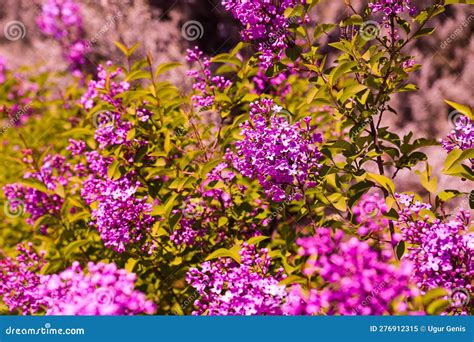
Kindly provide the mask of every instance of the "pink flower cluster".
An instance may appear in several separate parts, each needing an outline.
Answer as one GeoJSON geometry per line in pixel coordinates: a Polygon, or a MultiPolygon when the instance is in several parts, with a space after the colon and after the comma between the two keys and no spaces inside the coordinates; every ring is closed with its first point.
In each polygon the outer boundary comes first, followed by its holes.
{"type": "Polygon", "coordinates": [[[417,9],[413,4],[412,6],[411,0],[376,0],[376,1],[369,3],[369,7],[372,11],[374,13],[380,12],[383,13],[383,18],[384,22],[388,24],[390,22],[390,18],[408,10],[410,15],[416,15],[417,9]]]}
{"type": "Polygon", "coordinates": [[[93,202],[97,202],[97,208],[92,210],[91,217],[92,218],[91,225],[96,226],[106,247],[110,247],[115,251],[121,253],[125,251],[129,245],[139,245],[142,251],[151,254],[155,248],[154,244],[147,241],[147,236],[153,226],[154,220],[151,216],[152,206],[147,200],[147,196],[137,197],[138,190],[141,186],[140,182],[133,179],[133,173],[117,180],[103,179],[92,176],[84,182],[81,194],[86,203],[90,206],[93,202]]]}
{"type": "Polygon", "coordinates": [[[450,290],[458,288],[464,288],[471,292],[474,279],[474,233],[470,232],[470,213],[461,210],[456,216],[445,222],[439,219],[432,220],[429,215],[423,215],[422,210],[430,209],[430,205],[413,200],[413,195],[398,194],[397,199],[405,207],[399,212],[400,217],[397,223],[402,232],[404,240],[411,244],[404,258],[413,262],[414,266],[412,279],[421,290],[427,291],[433,288],[440,287],[450,290]]]}
{"type": "Polygon", "coordinates": [[[196,290],[200,297],[195,303],[197,310],[192,313],[197,316],[203,314],[212,315],[278,315],[282,314],[281,308],[286,296],[285,287],[278,284],[284,278],[283,269],[278,269],[274,275],[270,272],[270,264],[271,260],[266,249],[257,250],[255,246],[244,243],[240,252],[240,264],[229,258],[221,258],[216,261],[208,261],[201,264],[201,269],[191,268],[187,274],[186,279],[196,290]]]}
{"type": "Polygon", "coordinates": [[[26,246],[20,245],[16,246],[19,253],[16,260],[6,257],[0,254],[0,297],[7,306],[11,312],[16,311],[25,315],[37,313],[46,302],[41,296],[38,291],[42,281],[41,275],[38,273],[45,264],[44,256],[46,252],[42,251],[39,256],[35,251],[31,242],[26,246]]]}
{"type": "MultiPolygon", "coordinates": [[[[308,257],[303,273],[309,277],[318,275],[324,283],[306,293],[299,285],[294,286],[290,291],[285,309],[288,314],[297,315],[305,314],[350,315],[376,315],[387,314],[391,312],[390,305],[398,297],[408,297],[415,294],[409,287],[409,279],[412,269],[410,263],[404,262],[397,268],[393,263],[393,251],[372,249],[367,242],[360,241],[354,237],[346,239],[342,230],[338,230],[333,233],[327,228],[319,228],[313,237],[297,239],[297,244],[301,246],[299,254],[308,257]]],[[[397,309],[402,311],[407,309],[406,304],[399,302],[397,309]]]]}
{"type": "Polygon", "coordinates": [[[59,186],[66,187],[72,174],[70,164],[66,162],[66,158],[60,155],[46,155],[43,160],[42,165],[37,169],[33,161],[30,150],[23,150],[24,156],[23,161],[30,165],[32,171],[26,172],[23,177],[25,179],[32,179],[44,185],[52,193],[47,193],[39,190],[33,187],[29,187],[19,183],[5,185],[3,189],[6,197],[9,201],[9,209],[13,212],[24,209],[32,216],[27,219],[27,223],[33,225],[36,219],[48,214],[54,216],[58,215],[65,200],[57,194],[52,192],[59,186]]]}
{"type": "Polygon", "coordinates": [[[278,115],[281,107],[275,106],[272,100],[264,99],[250,104],[250,120],[241,124],[241,133],[245,138],[235,144],[236,152],[227,151],[226,157],[243,176],[257,178],[265,190],[265,193],[275,201],[280,202],[288,198],[287,189],[296,189],[293,199],[300,200],[305,189],[316,187],[318,172],[320,166],[319,161],[321,154],[316,146],[322,139],[320,134],[314,132],[314,127],[310,126],[311,117],[307,117],[292,125],[288,122],[286,118],[278,115]]]}
{"type": "Polygon", "coordinates": [[[187,76],[190,76],[194,78],[193,89],[199,91],[201,95],[193,95],[191,99],[196,108],[202,107],[203,108],[210,109],[214,104],[216,90],[222,92],[233,84],[222,76],[213,76],[210,67],[211,63],[208,57],[203,57],[203,52],[196,46],[194,50],[188,49],[186,60],[190,63],[196,62],[199,64],[200,70],[191,70],[187,72],[187,76]]]}
{"type": "Polygon", "coordinates": [[[93,263],[89,261],[87,273],[83,270],[78,262],[74,262],[72,266],[58,274],[44,275],[38,273],[45,264],[43,251],[40,256],[35,252],[30,242],[27,248],[18,245],[19,254],[15,260],[8,257],[0,260],[0,296],[11,312],[18,311],[23,314],[34,314],[44,310],[47,315],[131,315],[143,313],[152,314],[156,309],[154,304],[146,298],[144,294],[138,291],[134,290],[136,275],[125,270],[117,268],[115,264],[93,263]]]}
{"type": "Polygon", "coordinates": [[[72,0],[48,0],[42,7],[42,12],[36,19],[37,24],[42,32],[60,42],[64,55],[71,67],[71,69],[77,73],[85,63],[86,44],[81,39],[83,35],[82,18],[80,12],[80,8],[76,2],[72,0]]]}
{"type": "MultiPolygon", "coordinates": [[[[456,149],[465,150],[469,149],[474,148],[474,123],[466,116],[462,115],[454,122],[455,128],[448,135],[446,139],[441,139],[440,141],[443,147],[448,153],[456,149]]],[[[474,169],[474,159],[471,159],[472,168],[474,169]]]]}
{"type": "Polygon", "coordinates": [[[289,30],[288,30],[290,23],[284,15],[286,9],[293,7],[299,4],[305,5],[305,0],[282,0],[277,3],[266,0],[249,1],[243,0],[223,0],[222,3],[226,10],[231,12],[236,19],[238,19],[244,28],[241,33],[243,39],[247,41],[258,41],[258,50],[261,54],[259,57],[260,64],[263,69],[269,68],[275,60],[279,60],[283,55],[284,50],[288,47],[289,30]]]}
{"type": "Polygon", "coordinates": [[[78,262],[74,262],[71,267],[58,274],[44,276],[39,292],[46,302],[46,314],[51,315],[134,315],[143,313],[152,314],[156,311],[154,303],[146,299],[144,293],[134,290],[136,275],[123,269],[118,269],[115,264],[94,263],[88,262],[87,273],[83,270],[78,262]]]}

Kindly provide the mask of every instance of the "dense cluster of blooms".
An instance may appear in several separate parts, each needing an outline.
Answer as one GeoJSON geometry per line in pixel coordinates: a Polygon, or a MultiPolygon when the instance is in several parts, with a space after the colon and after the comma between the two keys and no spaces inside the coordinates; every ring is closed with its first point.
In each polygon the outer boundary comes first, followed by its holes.
{"type": "Polygon", "coordinates": [[[156,309],[154,304],[146,298],[144,294],[138,291],[134,290],[136,275],[123,269],[118,269],[115,264],[94,263],[88,262],[87,273],[83,270],[78,262],[74,262],[71,267],[58,274],[43,276],[39,292],[46,304],[46,314],[53,315],[131,315],[144,313],[153,314],[156,309]]]}
{"type": "Polygon", "coordinates": [[[240,252],[240,264],[229,258],[221,258],[216,261],[208,261],[201,264],[201,269],[191,268],[188,273],[186,279],[196,290],[200,297],[195,303],[197,310],[192,313],[198,315],[206,313],[208,315],[282,315],[282,305],[286,296],[286,288],[278,283],[285,277],[281,268],[272,274],[270,270],[271,260],[266,249],[257,250],[256,246],[244,243],[240,252]]]}
{"type": "Polygon", "coordinates": [[[261,55],[259,56],[260,66],[265,69],[271,66],[275,60],[279,60],[282,56],[284,51],[288,46],[290,20],[284,17],[284,13],[287,8],[293,7],[299,4],[305,4],[305,0],[285,0],[281,1],[277,4],[273,2],[265,0],[252,1],[234,0],[223,0],[222,3],[226,10],[230,11],[236,19],[238,19],[244,28],[241,33],[244,40],[258,42],[257,48],[261,55]]]}
{"type": "Polygon", "coordinates": [[[87,274],[76,261],[71,267],[57,274],[45,275],[39,273],[45,264],[44,251],[39,255],[33,250],[33,246],[30,242],[27,247],[19,245],[18,249],[19,253],[16,260],[9,258],[0,259],[0,295],[10,311],[18,311],[23,314],[32,314],[44,311],[49,315],[128,315],[144,313],[151,314],[155,312],[155,305],[145,297],[144,293],[134,290],[136,275],[125,270],[117,268],[115,264],[93,263],[89,261],[87,274]]]}
{"type": "Polygon", "coordinates": [[[154,221],[150,214],[152,210],[152,205],[147,202],[147,196],[140,198],[137,195],[138,189],[141,185],[139,181],[133,179],[133,175],[131,174],[116,180],[102,179],[92,176],[84,182],[84,185],[81,191],[82,196],[88,205],[94,202],[98,202],[97,208],[92,210],[91,215],[92,220],[91,224],[96,226],[105,245],[118,252],[124,252],[129,244],[137,244],[141,246],[141,250],[151,254],[154,249],[155,245],[147,241],[147,235],[150,231],[154,221]]]}
{"type": "Polygon", "coordinates": [[[322,157],[316,145],[322,141],[321,135],[315,132],[310,123],[312,117],[307,117],[293,125],[289,123],[285,117],[277,115],[282,108],[275,105],[269,98],[250,104],[250,121],[244,122],[241,126],[241,133],[245,138],[236,143],[236,154],[229,150],[226,154],[227,158],[242,175],[252,178],[257,178],[268,196],[278,202],[284,201],[288,195],[285,190],[292,188],[296,189],[294,199],[298,200],[302,198],[302,194],[305,189],[315,187],[319,167],[318,160],[322,157]]]}
{"type": "Polygon", "coordinates": [[[31,242],[26,246],[18,244],[17,249],[19,253],[16,260],[8,257],[2,257],[0,253],[0,296],[11,312],[16,311],[25,315],[37,313],[45,303],[45,299],[37,292],[42,280],[39,272],[46,263],[44,259],[45,252],[43,251],[38,255],[35,251],[31,242]]]}
{"type": "Polygon", "coordinates": [[[86,44],[81,39],[83,35],[82,18],[79,5],[73,0],[48,0],[42,6],[41,14],[36,19],[37,25],[44,34],[49,36],[60,42],[64,56],[70,65],[72,70],[77,73],[85,63],[86,44]]]}
{"type": "MultiPolygon", "coordinates": [[[[448,153],[456,149],[465,150],[469,149],[474,148],[474,123],[467,116],[461,115],[454,122],[455,127],[448,135],[445,139],[439,139],[443,147],[448,153]]],[[[474,169],[474,159],[471,159],[472,168],[474,169]]]]}
{"type": "Polygon", "coordinates": [[[404,258],[413,262],[414,266],[412,278],[419,288],[425,291],[437,287],[453,290],[457,288],[464,288],[471,292],[474,279],[474,233],[469,232],[470,222],[469,212],[461,210],[456,216],[445,222],[439,219],[432,220],[429,215],[424,215],[422,210],[429,210],[431,206],[413,199],[413,195],[398,194],[397,199],[404,207],[399,211],[400,217],[397,223],[402,232],[404,240],[412,244],[404,258]]]}
{"type": "Polygon", "coordinates": [[[186,59],[190,64],[195,62],[199,64],[200,70],[191,70],[187,71],[186,75],[194,78],[193,89],[201,93],[200,95],[193,95],[191,99],[193,102],[196,108],[204,108],[208,109],[212,107],[215,101],[215,90],[222,92],[225,89],[231,86],[231,82],[222,76],[213,76],[210,68],[211,64],[209,58],[203,57],[203,53],[197,46],[192,50],[187,48],[187,54],[186,59]]]}
{"type": "MultiPolygon", "coordinates": [[[[319,228],[313,237],[298,239],[297,244],[301,246],[299,254],[308,257],[303,273],[307,276],[319,275],[324,283],[324,285],[315,289],[310,289],[307,296],[299,285],[291,289],[288,302],[285,309],[287,313],[295,315],[304,314],[379,315],[391,312],[390,305],[398,297],[408,297],[416,293],[409,286],[409,279],[412,269],[409,263],[404,262],[397,268],[393,262],[393,250],[384,249],[380,251],[372,249],[367,242],[360,241],[354,237],[346,239],[342,230],[338,230],[333,234],[329,228],[319,228]]],[[[406,311],[406,304],[401,302],[397,306],[398,311],[406,311]]]]}

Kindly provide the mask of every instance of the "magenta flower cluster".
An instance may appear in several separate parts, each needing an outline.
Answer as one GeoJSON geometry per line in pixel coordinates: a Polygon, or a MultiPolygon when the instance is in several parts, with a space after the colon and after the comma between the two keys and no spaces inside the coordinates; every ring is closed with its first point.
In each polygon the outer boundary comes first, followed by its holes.
{"type": "MultiPolygon", "coordinates": [[[[441,139],[440,141],[443,147],[448,153],[456,149],[465,150],[474,148],[474,125],[473,121],[466,116],[460,114],[454,122],[455,127],[448,135],[445,139],[441,139]]],[[[471,163],[473,170],[474,168],[474,159],[470,159],[471,163]]]]}
{"type": "Polygon", "coordinates": [[[117,268],[115,264],[93,263],[89,261],[87,273],[83,270],[77,261],[70,267],[58,274],[44,275],[39,272],[45,264],[44,251],[39,255],[35,252],[31,243],[26,247],[19,245],[18,249],[19,253],[16,259],[4,258],[0,260],[0,296],[11,312],[17,311],[23,314],[35,314],[43,311],[48,315],[129,315],[145,313],[150,314],[154,313],[156,309],[154,304],[146,298],[144,294],[135,290],[136,275],[125,270],[117,268]]]}
{"type": "Polygon", "coordinates": [[[86,44],[82,39],[83,33],[82,18],[79,5],[73,0],[49,0],[41,6],[41,13],[36,19],[37,25],[44,34],[51,37],[60,43],[64,56],[70,65],[72,70],[77,73],[85,63],[86,44]]]}
{"type": "Polygon", "coordinates": [[[45,299],[41,297],[38,291],[42,280],[39,272],[45,264],[44,256],[45,252],[43,251],[38,255],[35,251],[31,242],[27,246],[21,245],[17,245],[18,255],[15,261],[9,257],[3,257],[0,253],[0,296],[5,304],[11,312],[18,312],[24,315],[29,314],[34,314],[40,311],[42,307],[45,303],[45,299]]]}
{"type": "Polygon", "coordinates": [[[316,145],[322,141],[321,134],[313,132],[315,128],[311,126],[311,117],[307,117],[293,125],[289,123],[285,117],[278,115],[282,108],[275,105],[269,98],[250,104],[250,120],[241,124],[241,133],[245,138],[235,144],[236,152],[227,151],[226,157],[243,176],[257,178],[265,190],[265,193],[275,201],[280,202],[288,198],[288,191],[295,190],[292,199],[300,200],[305,190],[316,186],[321,155],[316,145]]]}
{"type": "Polygon", "coordinates": [[[222,3],[226,10],[231,12],[235,18],[239,20],[241,24],[244,28],[241,33],[243,39],[247,41],[253,41],[257,42],[257,49],[261,54],[259,57],[260,66],[265,69],[269,68],[275,60],[279,60],[283,55],[284,50],[288,47],[289,31],[290,22],[284,15],[286,9],[293,7],[299,4],[305,4],[305,0],[282,0],[277,3],[266,0],[249,1],[241,0],[223,0],[222,3]]]}
{"type": "Polygon", "coordinates": [[[200,268],[191,268],[186,277],[187,282],[193,286],[200,297],[195,303],[197,310],[192,313],[195,315],[278,315],[282,314],[282,308],[286,295],[285,287],[278,283],[285,278],[282,268],[273,273],[270,272],[270,264],[271,260],[266,249],[257,250],[256,246],[244,243],[240,252],[240,263],[228,258],[221,258],[215,261],[207,261],[202,263],[200,268]]]}
{"type": "Polygon", "coordinates": [[[58,216],[64,201],[55,191],[57,187],[68,187],[69,179],[72,176],[70,164],[66,162],[66,158],[60,155],[46,155],[43,160],[42,164],[39,166],[34,165],[30,150],[23,150],[24,157],[23,161],[30,166],[33,171],[26,172],[23,177],[25,179],[31,179],[42,184],[46,187],[47,191],[41,191],[33,187],[29,187],[19,183],[8,184],[4,186],[3,190],[9,202],[9,209],[13,212],[18,212],[18,210],[24,210],[32,216],[27,219],[27,223],[33,225],[36,220],[45,215],[58,216]]]}
{"type": "Polygon", "coordinates": [[[39,292],[46,303],[46,314],[51,315],[120,315],[153,314],[156,309],[154,303],[146,299],[144,293],[134,290],[136,275],[123,269],[118,269],[115,264],[109,264],[88,262],[87,273],[81,267],[79,262],[74,262],[71,267],[58,274],[44,276],[39,292]]]}
{"type": "Polygon", "coordinates": [[[155,221],[151,216],[152,206],[148,201],[146,196],[141,197],[137,196],[141,183],[130,174],[117,180],[103,179],[92,176],[84,182],[81,194],[86,203],[90,206],[93,202],[97,202],[97,208],[92,210],[91,215],[91,225],[96,226],[106,247],[112,248],[115,251],[121,253],[125,251],[129,245],[139,245],[142,251],[151,254],[155,248],[154,244],[149,242],[147,238],[155,221]]]}
{"type": "Polygon", "coordinates": [[[411,0],[377,0],[374,2],[369,3],[369,7],[373,13],[381,12],[383,14],[383,18],[384,22],[389,23],[391,18],[400,14],[408,10],[410,15],[414,16],[417,12],[417,8],[413,5],[412,6],[411,0]]]}
{"type": "Polygon", "coordinates": [[[400,217],[397,223],[402,232],[404,240],[411,244],[404,258],[413,262],[414,267],[412,277],[413,282],[424,291],[439,287],[449,290],[453,290],[457,288],[464,288],[471,292],[474,279],[474,233],[469,231],[470,221],[469,212],[461,210],[458,214],[445,222],[439,219],[431,219],[429,215],[424,215],[422,211],[430,209],[430,205],[414,200],[412,195],[398,194],[397,199],[404,207],[399,213],[400,217]]]}
{"type": "MultiPolygon", "coordinates": [[[[333,233],[330,228],[319,228],[313,237],[297,239],[297,244],[301,246],[299,254],[308,258],[303,272],[307,277],[318,276],[324,281],[318,288],[308,289],[308,293],[304,292],[301,286],[297,285],[290,290],[285,310],[288,314],[297,315],[305,314],[352,315],[376,315],[387,314],[391,312],[390,305],[398,297],[408,297],[415,294],[409,286],[409,279],[412,269],[409,263],[403,261],[399,267],[394,266],[393,251],[388,249],[376,250],[371,248],[367,242],[361,241],[354,237],[346,238],[342,230],[338,230],[333,233]]],[[[401,302],[397,306],[399,312],[407,309],[405,303],[401,302]]]]}
{"type": "Polygon", "coordinates": [[[203,53],[197,46],[192,50],[187,48],[187,53],[186,60],[190,63],[198,63],[199,69],[187,71],[186,75],[194,78],[193,89],[199,92],[199,95],[193,95],[191,99],[196,108],[209,109],[214,105],[216,91],[223,92],[226,88],[230,87],[232,83],[221,75],[213,76],[210,68],[211,64],[209,58],[203,57],[203,53]]]}

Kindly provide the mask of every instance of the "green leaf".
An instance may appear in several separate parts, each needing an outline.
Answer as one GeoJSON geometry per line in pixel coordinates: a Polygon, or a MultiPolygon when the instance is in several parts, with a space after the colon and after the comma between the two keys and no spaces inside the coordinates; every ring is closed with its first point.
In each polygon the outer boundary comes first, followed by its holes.
{"type": "Polygon", "coordinates": [[[90,242],[90,240],[80,240],[70,243],[64,250],[64,255],[67,259],[68,258],[78,251],[81,247],[88,245],[90,242]]]}
{"type": "Polygon", "coordinates": [[[237,262],[240,263],[240,255],[237,253],[228,249],[222,248],[220,249],[219,249],[210,254],[206,259],[206,261],[218,258],[230,257],[231,258],[237,262]]]}
{"type": "Polygon", "coordinates": [[[435,28],[424,28],[420,30],[411,38],[417,38],[425,35],[429,35],[433,33],[435,30],[435,28]]]}
{"type": "Polygon", "coordinates": [[[451,101],[445,100],[446,103],[461,113],[465,115],[471,119],[472,120],[474,120],[474,116],[472,111],[470,107],[456,103],[451,101]]]}
{"type": "Polygon", "coordinates": [[[434,288],[426,293],[423,297],[423,304],[426,306],[433,301],[437,299],[445,297],[449,295],[449,293],[446,289],[442,288],[434,288]]]}
{"type": "Polygon", "coordinates": [[[159,65],[156,70],[155,72],[155,76],[157,77],[162,74],[177,67],[182,66],[182,64],[177,62],[171,62],[167,63],[164,63],[159,65]]]}
{"type": "Polygon", "coordinates": [[[400,241],[397,245],[396,250],[396,252],[398,260],[400,260],[402,257],[405,251],[405,243],[404,241],[400,241]]]}
{"type": "Polygon", "coordinates": [[[257,245],[261,242],[270,238],[267,236],[256,236],[251,238],[246,242],[250,245],[257,245]]]}
{"type": "Polygon", "coordinates": [[[108,178],[112,180],[117,180],[121,175],[119,169],[120,163],[118,160],[114,160],[110,165],[107,172],[108,178]]]}
{"type": "Polygon", "coordinates": [[[381,186],[389,192],[389,193],[394,194],[395,190],[394,184],[392,180],[385,176],[372,173],[367,173],[366,179],[372,181],[373,181],[381,186]]]}

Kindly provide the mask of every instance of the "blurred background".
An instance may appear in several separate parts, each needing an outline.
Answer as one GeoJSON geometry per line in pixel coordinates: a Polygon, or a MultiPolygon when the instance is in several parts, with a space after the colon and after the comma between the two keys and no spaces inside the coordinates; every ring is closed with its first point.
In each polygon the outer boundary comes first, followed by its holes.
{"type": "MultiPolygon", "coordinates": [[[[185,62],[185,50],[196,45],[210,56],[230,50],[239,40],[239,26],[218,0],[131,0],[115,1],[109,0],[79,1],[83,18],[84,36],[91,47],[86,56],[87,72],[94,73],[97,64],[108,60],[122,62],[122,54],[112,42],[119,41],[128,46],[141,42],[136,54],[142,56],[151,52],[156,64],[171,61],[185,62]]],[[[431,26],[437,28],[433,35],[426,36],[405,48],[405,53],[414,56],[415,62],[424,65],[421,69],[413,73],[409,81],[420,87],[418,92],[400,94],[392,99],[391,105],[400,114],[388,116],[386,124],[397,127],[400,133],[413,132],[415,137],[443,138],[453,127],[448,117],[452,109],[442,100],[447,99],[455,102],[473,106],[474,82],[474,38],[472,34],[474,21],[474,5],[452,5],[432,22],[431,26]]],[[[8,68],[13,69],[26,65],[36,65],[42,70],[67,68],[59,42],[42,35],[35,22],[42,4],[41,0],[1,0],[0,15],[0,29],[2,33],[12,21],[18,21],[24,25],[25,31],[16,39],[7,39],[4,34],[0,34],[0,56],[5,57],[8,68]]],[[[322,0],[317,9],[316,17],[319,22],[338,22],[347,15],[344,0],[322,0]]],[[[438,147],[428,149],[431,164],[436,174],[442,167],[446,152],[438,147]]],[[[179,68],[169,75],[171,81],[186,89],[190,87],[189,80],[184,76],[185,68],[179,68]]],[[[414,190],[418,180],[401,173],[397,185],[400,191],[414,190]]],[[[454,188],[466,190],[462,180],[454,184],[453,177],[441,177],[440,188],[454,188]]],[[[326,44],[336,38],[339,32],[334,32],[321,43],[323,52],[330,54],[326,44]]],[[[352,0],[352,4],[357,10],[367,5],[367,1],[352,0]]],[[[411,1],[420,7],[431,1],[411,1]]]]}

